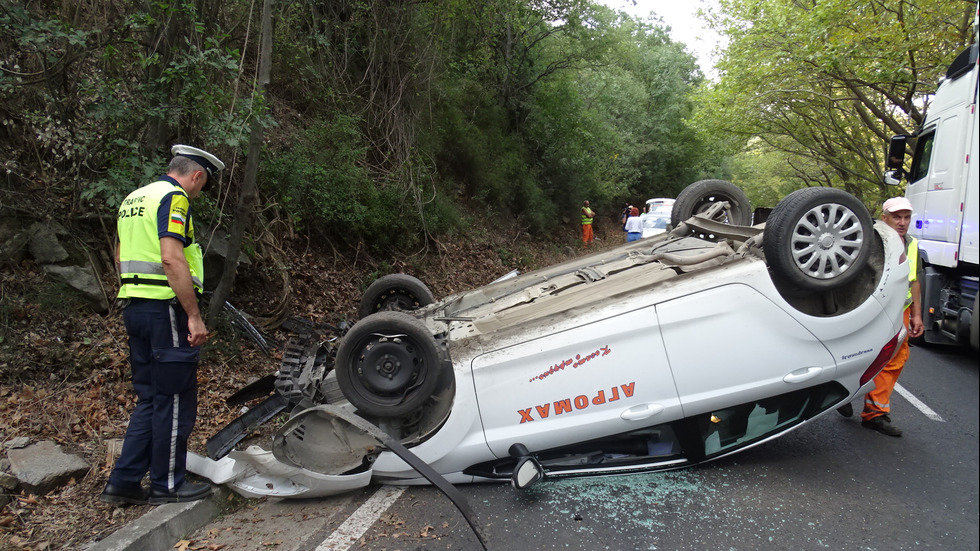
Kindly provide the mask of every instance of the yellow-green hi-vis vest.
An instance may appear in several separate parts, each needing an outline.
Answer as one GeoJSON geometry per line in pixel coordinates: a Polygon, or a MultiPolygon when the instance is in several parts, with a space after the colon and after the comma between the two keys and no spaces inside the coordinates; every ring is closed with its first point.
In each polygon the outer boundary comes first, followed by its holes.
{"type": "MultiPolygon", "coordinates": [[[[175,193],[187,198],[184,190],[168,181],[157,181],[136,190],[125,199],[118,213],[117,228],[120,239],[119,252],[122,285],[118,294],[118,298],[141,298],[165,300],[173,298],[175,294],[169,285],[163,267],[160,245],[160,230],[158,219],[158,212],[161,202],[168,194],[175,193]]],[[[199,294],[203,288],[204,267],[202,250],[194,240],[194,229],[189,212],[172,212],[168,214],[168,227],[174,229],[186,223],[186,240],[183,251],[189,267],[193,285],[199,294]]]]}
{"type": "Polygon", "coordinates": [[[910,284],[906,299],[905,308],[908,309],[912,304],[912,298],[911,283],[917,280],[918,260],[919,260],[918,249],[918,242],[916,238],[909,236],[907,236],[910,241],[907,246],[907,250],[906,255],[909,263],[910,273],[909,279],[910,284]]]}

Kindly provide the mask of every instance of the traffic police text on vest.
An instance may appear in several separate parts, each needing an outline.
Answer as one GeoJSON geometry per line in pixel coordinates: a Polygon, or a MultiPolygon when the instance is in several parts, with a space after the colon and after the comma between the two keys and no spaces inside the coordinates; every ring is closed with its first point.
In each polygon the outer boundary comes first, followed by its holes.
{"type": "Polygon", "coordinates": [[[188,196],[174,179],[164,176],[158,181],[136,190],[125,199],[119,209],[117,227],[120,235],[127,235],[131,238],[120,243],[120,268],[122,285],[119,292],[119,298],[169,299],[176,296],[167,281],[160,253],[160,235],[167,235],[182,240],[195,291],[200,292],[203,288],[203,255],[199,245],[194,240],[194,231],[188,196]],[[159,213],[159,209],[167,209],[168,213],[159,213]]]}

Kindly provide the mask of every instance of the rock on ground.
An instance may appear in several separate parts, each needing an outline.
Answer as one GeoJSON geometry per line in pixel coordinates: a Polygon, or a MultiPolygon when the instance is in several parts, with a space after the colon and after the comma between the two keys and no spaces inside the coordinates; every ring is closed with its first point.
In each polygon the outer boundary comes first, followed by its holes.
{"type": "Polygon", "coordinates": [[[11,449],[7,451],[12,473],[18,480],[22,488],[29,493],[36,495],[44,495],[53,490],[62,486],[72,479],[79,479],[89,472],[89,464],[78,456],[64,453],[60,446],[51,441],[44,441],[33,445],[17,449],[11,449]]]}

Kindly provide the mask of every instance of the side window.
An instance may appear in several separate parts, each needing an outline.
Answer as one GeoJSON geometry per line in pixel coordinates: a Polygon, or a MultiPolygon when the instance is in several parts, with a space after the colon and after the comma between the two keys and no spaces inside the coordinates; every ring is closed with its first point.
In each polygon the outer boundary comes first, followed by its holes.
{"type": "Polygon", "coordinates": [[[933,131],[918,137],[911,168],[908,179],[910,183],[918,181],[928,176],[935,139],[935,131],[933,131]]]}
{"type": "Polygon", "coordinates": [[[708,413],[694,416],[704,447],[704,455],[710,456],[755,442],[800,423],[826,409],[847,395],[837,383],[826,383],[821,385],[751,402],[712,411],[708,413]]]}

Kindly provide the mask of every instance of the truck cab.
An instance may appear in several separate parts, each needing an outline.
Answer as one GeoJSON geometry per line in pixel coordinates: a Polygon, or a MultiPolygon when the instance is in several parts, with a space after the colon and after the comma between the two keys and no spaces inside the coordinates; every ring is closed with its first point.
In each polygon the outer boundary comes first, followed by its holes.
{"type": "Polygon", "coordinates": [[[978,349],[978,293],[980,245],[978,240],[978,214],[980,203],[978,192],[978,124],[977,117],[978,81],[978,47],[975,42],[954,60],[940,84],[920,128],[911,136],[894,136],[890,145],[886,167],[893,170],[885,175],[886,183],[897,184],[901,176],[907,176],[906,196],[914,208],[909,234],[917,239],[923,268],[921,305],[925,329],[924,340],[928,343],[951,343],[968,344],[978,349]],[[914,146],[909,172],[903,174],[905,152],[908,145],[914,146]]]}

